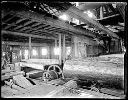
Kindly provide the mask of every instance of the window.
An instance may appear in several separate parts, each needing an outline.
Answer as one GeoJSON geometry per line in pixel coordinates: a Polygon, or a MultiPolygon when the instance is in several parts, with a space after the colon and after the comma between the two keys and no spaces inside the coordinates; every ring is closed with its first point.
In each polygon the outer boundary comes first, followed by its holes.
{"type": "Polygon", "coordinates": [[[37,55],[37,51],[34,49],[33,48],[32,53],[35,57],[37,55]]]}
{"type": "Polygon", "coordinates": [[[28,59],[28,50],[25,50],[24,57],[25,55],[25,59],[28,59]]]}
{"type": "Polygon", "coordinates": [[[71,51],[71,47],[67,47],[66,55],[70,55],[71,51]]]}
{"type": "Polygon", "coordinates": [[[42,55],[47,55],[47,49],[46,48],[42,48],[42,55]]]}
{"type": "Polygon", "coordinates": [[[55,55],[59,55],[60,53],[60,49],[58,48],[54,48],[54,53],[55,55]]]}

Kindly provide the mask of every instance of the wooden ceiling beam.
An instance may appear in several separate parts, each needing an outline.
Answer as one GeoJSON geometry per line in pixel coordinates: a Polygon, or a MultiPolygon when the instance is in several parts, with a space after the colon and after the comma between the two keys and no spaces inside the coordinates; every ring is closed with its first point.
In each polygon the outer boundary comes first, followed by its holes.
{"type": "Polygon", "coordinates": [[[48,39],[57,39],[53,37],[42,36],[30,34],[21,33],[17,32],[8,31],[2,30],[1,33],[4,34],[8,34],[17,35],[29,37],[39,38],[48,39]]]}
{"type": "Polygon", "coordinates": [[[73,32],[74,34],[78,33],[76,34],[84,35],[88,35],[92,37],[95,37],[95,34],[92,33],[82,29],[78,28],[76,28],[68,24],[63,21],[59,20],[55,20],[51,18],[42,16],[42,15],[35,12],[25,11],[14,11],[14,14],[18,14],[16,15],[23,18],[27,18],[37,22],[41,22],[55,27],[68,30],[73,32]]]}
{"type": "Polygon", "coordinates": [[[4,29],[6,30],[7,29],[13,26],[13,24],[8,24],[4,29]]]}
{"type": "Polygon", "coordinates": [[[16,15],[11,15],[13,16],[4,21],[5,22],[7,22],[14,18],[16,15]]]}
{"type": "Polygon", "coordinates": [[[17,20],[15,24],[18,24],[23,21],[27,19],[23,18],[25,19],[21,18],[23,19],[19,19],[18,22],[17,20]]]}
{"type": "MultiPolygon", "coordinates": [[[[29,43],[18,42],[8,41],[2,41],[2,44],[15,45],[25,46],[29,46],[29,43]]],[[[31,43],[32,46],[46,46],[48,44],[44,43],[31,43]]]]}
{"type": "Polygon", "coordinates": [[[109,35],[119,39],[119,37],[114,33],[108,29],[106,28],[98,22],[97,21],[92,19],[93,18],[88,17],[88,15],[84,13],[80,10],[74,6],[71,7],[64,13],[68,14],[68,15],[78,19],[90,25],[99,29],[100,30],[101,30],[107,34],[109,34],[109,35]]]}

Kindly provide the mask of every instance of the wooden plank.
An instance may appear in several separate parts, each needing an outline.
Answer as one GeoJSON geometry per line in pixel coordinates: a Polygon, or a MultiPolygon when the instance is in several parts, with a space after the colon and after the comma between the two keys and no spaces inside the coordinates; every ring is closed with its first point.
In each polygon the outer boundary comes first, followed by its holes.
{"type": "MultiPolygon", "coordinates": [[[[61,93],[62,95],[64,91],[68,93],[70,92],[68,92],[70,89],[75,90],[77,88],[77,84],[76,81],[71,80],[69,81],[62,86],[58,87],[53,91],[49,92],[46,96],[47,97],[55,97],[60,95],[61,97],[61,93]]],[[[67,93],[67,95],[68,95],[68,94],[67,93]]]]}
{"type": "Polygon", "coordinates": [[[27,19],[23,18],[17,21],[16,22],[15,24],[18,24],[23,21],[27,19]]]}
{"type": "Polygon", "coordinates": [[[4,22],[7,22],[14,18],[16,15],[11,15],[13,16],[9,18],[4,22]]]}
{"type": "Polygon", "coordinates": [[[29,27],[24,27],[21,29],[18,30],[21,31],[22,31],[30,29],[29,27]]]}
{"type": "Polygon", "coordinates": [[[4,28],[5,30],[13,26],[15,24],[11,24],[9,25],[4,28]]]}
{"type": "Polygon", "coordinates": [[[39,25],[43,23],[39,23],[39,22],[31,26],[33,29],[33,27],[37,27],[39,25]]]}
{"type": "Polygon", "coordinates": [[[16,84],[24,88],[27,88],[32,86],[34,85],[30,83],[25,77],[21,75],[16,75],[18,76],[13,76],[13,80],[14,80],[16,84]]]}
{"type": "Polygon", "coordinates": [[[20,26],[18,26],[15,28],[13,29],[15,30],[19,29],[23,27],[21,24],[20,26]]]}
{"type": "Polygon", "coordinates": [[[1,33],[4,34],[8,34],[17,35],[29,37],[30,36],[36,38],[51,39],[56,39],[53,37],[42,36],[36,35],[28,34],[17,32],[8,31],[2,30],[1,33]]]}
{"type": "Polygon", "coordinates": [[[11,78],[16,75],[23,75],[24,73],[22,70],[21,72],[17,72],[11,73],[7,75],[6,74],[1,76],[1,80],[3,81],[3,80],[11,78]]]}
{"type": "Polygon", "coordinates": [[[27,22],[22,26],[30,25],[29,24],[33,23],[33,21],[29,21],[27,22]]]}

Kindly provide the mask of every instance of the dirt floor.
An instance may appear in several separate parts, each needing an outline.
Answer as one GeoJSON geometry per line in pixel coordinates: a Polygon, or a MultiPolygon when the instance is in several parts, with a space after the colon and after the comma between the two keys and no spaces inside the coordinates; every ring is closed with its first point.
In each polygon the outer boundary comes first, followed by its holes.
{"type": "MultiPolygon", "coordinates": [[[[25,97],[30,98],[55,98],[53,97],[60,98],[65,98],[69,97],[74,98],[114,98],[119,99],[120,97],[113,96],[101,93],[94,91],[89,90],[80,88],[75,89],[71,88],[73,89],[68,88],[63,85],[61,85],[64,84],[64,82],[60,81],[62,84],[60,85],[54,84],[53,85],[50,83],[57,83],[58,80],[57,80],[50,82],[46,83],[42,81],[39,79],[34,79],[33,82],[37,85],[34,85],[22,91],[21,91],[14,89],[10,88],[9,86],[5,85],[1,87],[1,96],[4,98],[27,98],[25,97]]],[[[75,85],[74,87],[76,87],[75,85]]],[[[123,98],[122,96],[121,98],[123,98]]]]}

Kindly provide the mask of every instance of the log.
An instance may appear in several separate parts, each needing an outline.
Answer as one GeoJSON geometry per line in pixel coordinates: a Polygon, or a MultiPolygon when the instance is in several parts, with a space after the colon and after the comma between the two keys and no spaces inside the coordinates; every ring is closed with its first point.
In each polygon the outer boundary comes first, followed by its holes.
{"type": "Polygon", "coordinates": [[[57,88],[53,91],[49,92],[46,96],[47,97],[56,97],[65,95],[65,93],[64,93],[65,91],[67,96],[70,92],[69,90],[72,89],[76,89],[77,87],[77,83],[75,81],[71,80],[69,81],[62,86],[61,86],[57,88]]]}
{"type": "Polygon", "coordinates": [[[103,58],[99,57],[95,57],[91,58],[92,57],[88,57],[84,59],[77,59],[67,60],[64,65],[63,69],[64,77],[67,78],[72,78],[77,77],[77,78],[82,80],[86,80],[90,79],[88,80],[100,81],[105,85],[111,87],[117,88],[124,89],[124,66],[123,61],[122,59],[124,58],[120,58],[119,61],[115,62],[114,59],[118,60],[117,59],[117,56],[116,58],[114,57],[103,58]],[[116,62],[121,62],[119,63],[116,62]]]}

